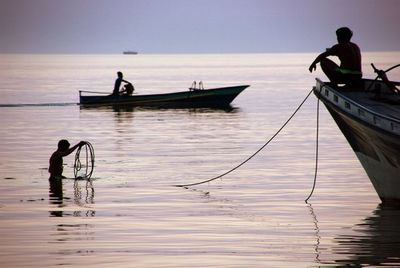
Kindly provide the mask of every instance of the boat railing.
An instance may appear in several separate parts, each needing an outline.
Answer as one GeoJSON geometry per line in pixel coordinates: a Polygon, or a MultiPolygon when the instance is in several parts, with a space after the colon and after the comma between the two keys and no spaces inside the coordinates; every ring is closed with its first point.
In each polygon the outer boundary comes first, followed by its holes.
{"type": "Polygon", "coordinates": [[[189,88],[190,91],[200,90],[204,90],[204,86],[202,81],[201,80],[198,84],[198,88],[197,89],[197,85],[196,81],[193,81],[192,85],[189,88]]]}
{"type": "Polygon", "coordinates": [[[321,81],[322,80],[317,79],[317,86],[314,91],[319,95],[319,98],[325,99],[329,101],[329,103],[338,107],[343,111],[367,123],[375,126],[397,135],[400,134],[400,119],[384,115],[376,112],[364,106],[345,96],[333,88],[321,81]]]}

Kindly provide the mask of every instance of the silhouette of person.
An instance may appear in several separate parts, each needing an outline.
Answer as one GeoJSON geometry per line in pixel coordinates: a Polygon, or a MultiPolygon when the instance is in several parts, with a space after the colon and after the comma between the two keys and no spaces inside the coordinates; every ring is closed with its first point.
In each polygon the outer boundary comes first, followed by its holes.
{"type": "Polygon", "coordinates": [[[116,80],[114,85],[114,89],[112,95],[119,95],[120,87],[121,87],[121,83],[124,82],[130,84],[130,82],[123,79],[123,73],[119,71],[118,73],[117,71],[117,76],[118,76],[116,80]]]}
{"type": "Polygon", "coordinates": [[[126,83],[128,84],[125,84],[124,88],[118,93],[121,95],[128,95],[128,96],[132,95],[134,90],[135,90],[133,85],[130,83],[126,83]]]}
{"type": "Polygon", "coordinates": [[[310,66],[309,71],[311,72],[316,69],[316,64],[320,63],[322,70],[333,84],[348,84],[355,83],[362,78],[361,57],[360,49],[357,44],[350,42],[353,33],[348,27],[344,27],[337,29],[336,34],[338,43],[317,56],[310,66]],[[340,61],[340,66],[328,58],[330,56],[337,56],[340,61]]]}
{"type": "Polygon", "coordinates": [[[50,176],[49,180],[55,180],[65,177],[61,174],[63,173],[63,157],[68,155],[72,153],[73,151],[79,147],[82,147],[85,143],[86,142],[82,141],[70,148],[70,143],[66,140],[63,139],[58,142],[58,148],[51,156],[49,160],[49,166],[48,170],[50,174],[50,176]]]}

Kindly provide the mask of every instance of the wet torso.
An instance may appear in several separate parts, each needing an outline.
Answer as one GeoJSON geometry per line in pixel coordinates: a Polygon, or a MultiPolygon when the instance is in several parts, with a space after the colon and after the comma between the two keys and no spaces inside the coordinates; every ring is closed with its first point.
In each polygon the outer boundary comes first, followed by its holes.
{"type": "Polygon", "coordinates": [[[62,177],[63,169],[63,159],[58,152],[54,152],[50,158],[49,163],[49,168],[48,170],[50,174],[50,177],[62,177]]]}

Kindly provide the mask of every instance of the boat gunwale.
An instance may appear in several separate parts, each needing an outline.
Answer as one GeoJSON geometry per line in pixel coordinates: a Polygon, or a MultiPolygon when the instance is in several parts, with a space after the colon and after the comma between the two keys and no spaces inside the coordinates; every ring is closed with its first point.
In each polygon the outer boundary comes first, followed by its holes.
{"type": "MultiPolygon", "coordinates": [[[[398,136],[400,135],[400,120],[396,118],[384,115],[378,112],[376,112],[353,100],[343,94],[339,91],[328,85],[320,79],[316,78],[317,82],[317,86],[314,88],[314,92],[320,100],[322,100],[325,104],[329,104],[329,106],[338,107],[338,110],[350,116],[367,125],[392,134],[398,136]],[[343,100],[341,105],[339,99],[335,101],[322,94],[322,90],[326,88],[339,98],[343,100]],[[345,107],[347,102],[359,110],[355,112],[353,111],[357,109],[345,107]],[[362,117],[360,114],[360,109],[365,113],[362,117]],[[367,114],[372,115],[368,118],[367,114]],[[379,124],[376,122],[380,121],[379,124]],[[387,122],[385,125],[385,120],[387,122]]],[[[363,81],[375,81],[368,79],[363,79],[363,81]]]]}
{"type": "MultiPolygon", "coordinates": [[[[163,93],[149,94],[139,95],[135,95],[138,96],[154,96],[161,95],[176,94],[194,92],[205,92],[219,90],[235,88],[246,88],[251,86],[249,85],[240,85],[236,86],[231,86],[214,88],[206,89],[197,89],[191,90],[191,89],[184,91],[173,92],[163,93]]],[[[81,97],[81,93],[89,93],[104,94],[106,98],[106,96],[110,96],[112,95],[108,92],[86,91],[88,90],[79,90],[81,97]]],[[[83,96],[86,97],[91,97],[89,96],[83,96]]]]}

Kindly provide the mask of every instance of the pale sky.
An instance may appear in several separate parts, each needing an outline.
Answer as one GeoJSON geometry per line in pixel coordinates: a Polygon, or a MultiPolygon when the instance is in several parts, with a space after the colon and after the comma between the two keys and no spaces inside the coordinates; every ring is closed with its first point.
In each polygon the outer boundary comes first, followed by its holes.
{"type": "Polygon", "coordinates": [[[317,52],[333,45],[336,41],[335,30],[343,26],[349,26],[354,32],[353,41],[359,44],[363,51],[400,51],[400,0],[0,0],[0,53],[120,53],[125,50],[134,50],[140,53],[224,53],[317,52]]]}

